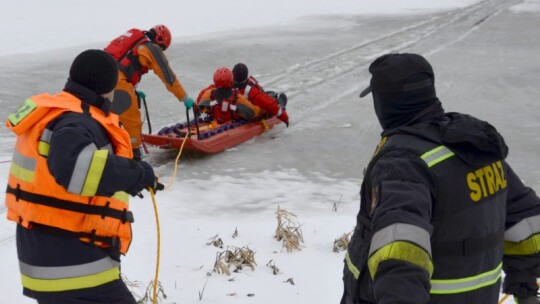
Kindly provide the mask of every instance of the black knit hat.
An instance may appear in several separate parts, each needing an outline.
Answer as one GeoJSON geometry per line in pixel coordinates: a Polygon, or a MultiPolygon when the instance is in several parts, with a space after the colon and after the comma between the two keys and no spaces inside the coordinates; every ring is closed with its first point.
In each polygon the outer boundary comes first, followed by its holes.
{"type": "Polygon", "coordinates": [[[406,93],[421,90],[425,90],[434,91],[434,74],[431,66],[425,58],[417,54],[402,53],[404,54],[387,54],[378,58],[370,65],[369,70],[372,76],[369,86],[360,93],[361,98],[373,91],[380,94],[393,94],[406,93]]]}
{"type": "Polygon", "coordinates": [[[110,92],[115,88],[118,78],[118,64],[112,56],[104,51],[100,50],[86,50],[78,55],[74,60],[69,71],[69,79],[93,91],[99,95],[110,92]]]}
{"type": "Polygon", "coordinates": [[[247,80],[248,76],[248,68],[245,64],[241,63],[237,63],[233,68],[232,73],[233,71],[233,78],[234,82],[243,82],[247,80]]]}

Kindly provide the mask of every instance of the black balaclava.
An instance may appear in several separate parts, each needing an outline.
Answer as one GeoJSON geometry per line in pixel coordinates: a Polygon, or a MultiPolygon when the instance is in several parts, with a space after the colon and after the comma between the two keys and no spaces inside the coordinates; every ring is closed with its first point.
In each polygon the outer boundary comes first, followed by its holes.
{"type": "Polygon", "coordinates": [[[441,103],[437,100],[434,84],[434,75],[431,65],[421,55],[404,53],[405,54],[387,54],[378,58],[370,65],[369,70],[372,75],[369,87],[361,93],[361,98],[370,92],[373,94],[374,108],[378,119],[381,125],[384,130],[391,129],[404,125],[413,119],[416,115],[429,107],[441,103]]]}
{"type": "Polygon", "coordinates": [[[242,89],[246,87],[248,78],[248,68],[245,64],[241,63],[237,63],[233,68],[232,72],[233,74],[233,83],[235,88],[237,88],[242,89]]]}

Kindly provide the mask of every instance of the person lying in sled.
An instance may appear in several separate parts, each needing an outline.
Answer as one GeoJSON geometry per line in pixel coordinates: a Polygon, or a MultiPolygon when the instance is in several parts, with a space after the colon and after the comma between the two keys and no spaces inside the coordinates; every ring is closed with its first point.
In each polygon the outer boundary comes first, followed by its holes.
{"type": "Polygon", "coordinates": [[[237,63],[233,68],[232,72],[233,74],[233,86],[246,98],[253,104],[265,110],[270,116],[275,116],[286,124],[287,128],[289,125],[289,118],[286,109],[287,98],[285,94],[269,91],[265,91],[263,88],[253,76],[249,75],[248,68],[244,63],[237,63]]]}
{"type": "Polygon", "coordinates": [[[214,83],[201,91],[197,99],[197,105],[200,111],[209,115],[219,123],[223,123],[240,119],[251,120],[258,118],[266,112],[258,106],[254,105],[250,102],[233,87],[233,75],[231,70],[225,67],[220,67],[215,72],[213,76],[214,83]]]}

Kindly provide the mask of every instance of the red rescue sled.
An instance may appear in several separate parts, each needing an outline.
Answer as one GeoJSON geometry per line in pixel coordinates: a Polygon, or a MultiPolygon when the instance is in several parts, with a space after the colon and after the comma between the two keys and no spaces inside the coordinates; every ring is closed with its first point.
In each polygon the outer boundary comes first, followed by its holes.
{"type": "Polygon", "coordinates": [[[217,153],[238,145],[265,132],[282,122],[274,116],[270,118],[256,121],[239,121],[221,124],[217,125],[208,120],[199,119],[197,124],[193,120],[188,127],[188,123],[181,123],[161,129],[157,134],[143,134],[142,136],[144,143],[164,149],[180,149],[185,137],[186,142],[184,146],[185,150],[207,154],[217,153]],[[187,138],[186,133],[190,133],[187,138]]]}

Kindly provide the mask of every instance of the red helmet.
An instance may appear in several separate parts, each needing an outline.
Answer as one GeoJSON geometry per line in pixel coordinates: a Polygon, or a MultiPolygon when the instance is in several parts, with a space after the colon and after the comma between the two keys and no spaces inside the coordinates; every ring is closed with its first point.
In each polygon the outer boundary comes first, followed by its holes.
{"type": "Polygon", "coordinates": [[[156,34],[154,40],[153,38],[153,42],[154,42],[160,46],[164,51],[168,48],[170,44],[172,39],[171,34],[168,28],[164,25],[155,25],[151,30],[155,31],[156,34]]]}
{"type": "Polygon", "coordinates": [[[229,68],[225,67],[219,67],[215,72],[213,76],[214,84],[216,87],[221,88],[232,88],[233,86],[233,74],[231,70],[229,68]]]}

